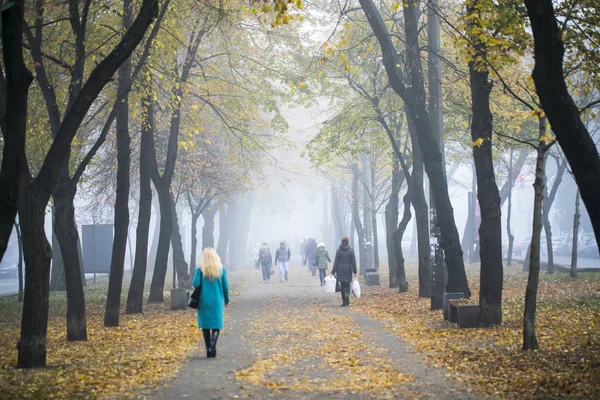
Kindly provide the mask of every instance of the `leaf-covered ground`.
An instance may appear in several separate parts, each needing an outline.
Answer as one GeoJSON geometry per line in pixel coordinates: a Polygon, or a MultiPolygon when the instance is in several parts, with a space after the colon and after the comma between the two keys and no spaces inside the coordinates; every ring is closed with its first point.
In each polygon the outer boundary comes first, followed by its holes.
{"type": "MultiPolygon", "coordinates": [[[[454,324],[443,322],[442,311],[429,311],[429,299],[417,299],[417,281],[411,280],[408,293],[400,294],[386,287],[385,282],[380,287],[365,287],[356,308],[370,317],[385,321],[387,329],[412,344],[419,351],[423,352],[429,365],[445,369],[448,376],[457,382],[465,383],[477,393],[502,398],[600,398],[600,273],[580,273],[578,279],[572,280],[567,274],[541,275],[537,312],[537,334],[540,350],[531,352],[522,352],[522,322],[527,274],[519,272],[519,266],[506,270],[503,294],[503,323],[501,327],[489,329],[460,329],[454,324]]],[[[473,269],[470,279],[474,299],[478,299],[479,285],[478,277],[473,269]]]]}
{"type": "MultiPolygon", "coordinates": [[[[443,321],[441,311],[429,311],[429,299],[417,299],[417,285],[414,265],[409,267],[410,291],[404,295],[387,288],[384,269],[380,287],[363,287],[363,298],[352,300],[351,308],[339,308],[339,294],[328,294],[301,266],[291,266],[291,282],[263,284],[252,272],[230,273],[234,304],[226,311],[226,326],[220,339],[218,359],[206,359],[193,311],[171,312],[168,297],[164,305],[145,305],[144,315],[122,316],[119,328],[102,327],[107,282],[86,288],[89,341],[68,344],[64,324],[66,302],[64,293],[52,294],[48,338],[48,368],[33,370],[15,370],[20,319],[19,307],[14,297],[0,299],[0,398],[102,398],[147,397],[164,399],[190,397],[209,399],[236,398],[370,399],[389,398],[469,398],[487,396],[501,398],[600,398],[600,274],[580,274],[580,279],[572,280],[565,274],[541,275],[537,329],[541,351],[521,352],[521,329],[526,276],[516,267],[507,270],[504,288],[504,321],[501,327],[489,329],[462,329],[443,321]]],[[[478,297],[477,267],[472,265],[469,271],[474,300],[478,297]]]]}
{"type": "MultiPolygon", "coordinates": [[[[106,281],[86,289],[87,324],[88,340],[81,342],[67,342],[65,325],[66,301],[64,292],[51,293],[47,351],[47,368],[27,370],[16,369],[17,355],[16,343],[19,337],[21,314],[15,296],[0,298],[0,399],[27,398],[41,399],[52,398],[91,398],[109,396],[123,397],[132,395],[141,388],[153,386],[175,374],[198,340],[199,336],[194,312],[188,311],[171,312],[168,291],[164,304],[144,304],[144,313],[132,316],[124,315],[124,306],[121,311],[120,326],[115,328],[103,328],[104,305],[106,298],[106,281]]],[[[123,296],[123,307],[127,294],[125,290],[123,296]]]]}
{"type": "Polygon", "coordinates": [[[467,390],[448,381],[442,372],[426,365],[405,341],[386,331],[380,322],[369,318],[356,311],[353,305],[349,308],[340,308],[340,295],[326,293],[316,277],[310,276],[305,267],[295,265],[290,267],[290,282],[263,284],[258,276],[236,275],[236,279],[250,280],[250,286],[234,307],[229,309],[229,320],[219,341],[217,359],[205,359],[203,346],[198,346],[198,351],[186,364],[171,383],[148,395],[153,398],[164,399],[200,396],[204,399],[241,398],[331,399],[383,399],[387,398],[452,399],[468,399],[473,397],[467,390]]]}

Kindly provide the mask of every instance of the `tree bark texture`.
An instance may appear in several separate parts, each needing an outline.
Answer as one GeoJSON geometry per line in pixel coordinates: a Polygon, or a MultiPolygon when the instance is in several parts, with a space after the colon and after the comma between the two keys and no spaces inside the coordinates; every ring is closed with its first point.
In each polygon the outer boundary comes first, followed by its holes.
{"type": "Polygon", "coordinates": [[[375,177],[376,165],[375,158],[372,154],[370,157],[370,169],[370,202],[371,214],[372,224],[371,222],[373,237],[373,243],[374,265],[375,269],[379,270],[380,265],[379,252],[378,223],[377,225],[377,208],[375,195],[376,191],[375,182],[375,177]]]}
{"type": "Polygon", "coordinates": [[[398,288],[399,283],[398,264],[396,256],[396,247],[394,241],[394,237],[398,224],[398,213],[400,184],[400,178],[399,163],[396,159],[394,163],[394,168],[392,172],[392,186],[390,196],[387,204],[385,208],[386,234],[386,245],[388,257],[389,281],[389,288],[398,288]]]}
{"type": "Polygon", "coordinates": [[[75,221],[75,209],[73,201],[77,187],[67,179],[60,179],[54,190],[55,214],[54,233],[59,243],[67,294],[67,341],[87,340],[87,334],[85,300],[81,275],[81,267],[78,248],[79,236],[75,221]]]}
{"type": "Polygon", "coordinates": [[[424,180],[423,159],[421,151],[418,144],[418,135],[414,121],[412,111],[406,106],[405,108],[408,130],[411,138],[413,167],[411,183],[413,187],[411,189],[411,202],[415,211],[415,216],[417,232],[418,269],[419,283],[419,298],[431,298],[431,254],[429,230],[429,208],[425,196],[423,180],[424,180]]]}
{"type": "Polygon", "coordinates": [[[23,300],[23,289],[24,291],[23,283],[24,273],[23,250],[23,243],[19,224],[15,223],[15,229],[17,234],[18,242],[19,259],[18,264],[18,303],[21,303],[23,300]]]}
{"type": "Polygon", "coordinates": [[[173,224],[171,236],[171,244],[173,252],[173,266],[177,272],[177,283],[179,288],[184,288],[189,289],[191,286],[191,278],[188,270],[188,266],[184,255],[182,238],[180,231],[176,207],[172,194],[170,196],[172,212],[172,224],[173,224]]]}
{"type": "Polygon", "coordinates": [[[534,350],[538,348],[538,344],[535,331],[535,325],[540,266],[540,244],[542,224],[542,209],[546,152],[550,147],[541,141],[545,134],[546,120],[544,116],[540,120],[540,141],[538,145],[534,186],[534,202],[533,217],[532,238],[530,248],[530,256],[529,271],[525,297],[525,305],[523,325],[523,350],[534,350]]]}
{"type": "Polygon", "coordinates": [[[410,194],[406,193],[403,199],[404,206],[403,211],[403,216],[394,234],[395,253],[397,264],[398,288],[399,292],[403,293],[408,291],[408,281],[406,280],[405,263],[401,242],[407,226],[411,218],[410,205],[410,194]]]}
{"type": "Polygon", "coordinates": [[[490,108],[490,96],[493,84],[489,81],[488,72],[478,68],[472,60],[469,65],[471,89],[472,111],[471,136],[473,143],[473,155],[477,180],[477,197],[481,212],[481,222],[479,227],[480,247],[480,287],[478,324],[485,327],[502,324],[502,298],[503,276],[501,226],[500,198],[494,172],[492,149],[492,116],[490,108]]]}
{"type": "Polygon", "coordinates": [[[361,155],[362,165],[362,203],[363,227],[365,242],[364,252],[365,252],[364,264],[361,264],[359,274],[364,275],[367,268],[373,268],[374,257],[373,250],[373,230],[370,206],[370,178],[369,167],[367,159],[368,155],[364,153],[361,155]]]}
{"type": "Polygon", "coordinates": [[[570,278],[577,278],[577,259],[578,241],[578,237],[580,221],[580,200],[579,189],[576,194],[575,203],[575,209],[573,221],[572,249],[571,254],[571,259],[570,278]]]}
{"type": "Polygon", "coordinates": [[[532,75],[540,101],[551,125],[558,142],[568,161],[591,221],[597,243],[600,248],[600,156],[593,140],[581,119],[579,110],[568,90],[565,80],[563,67],[564,45],[560,28],[554,12],[554,5],[552,0],[524,0],[531,24],[531,28],[534,38],[534,51],[535,65],[532,75]]]}
{"type": "Polygon", "coordinates": [[[17,345],[18,353],[17,368],[23,368],[42,367],[46,365],[46,342],[49,300],[49,284],[51,249],[44,232],[45,200],[35,191],[35,187],[24,182],[25,189],[21,198],[19,209],[19,219],[21,224],[26,268],[23,308],[20,339],[17,345]]]}
{"type": "MultiPolygon", "coordinates": [[[[130,184],[130,169],[131,165],[130,154],[130,146],[131,140],[129,130],[129,108],[128,95],[117,105],[116,128],[117,150],[117,162],[116,195],[114,217],[114,236],[109,277],[109,282],[104,320],[104,327],[113,327],[119,325],[120,310],[125,258],[130,217],[128,208],[130,184]]],[[[120,67],[118,71],[118,91],[124,91],[130,86],[131,74],[131,61],[129,57],[120,67]]],[[[131,25],[132,5],[131,0],[123,0],[123,13],[122,24],[124,29],[129,29],[131,25]]]]}
{"type": "Polygon", "coordinates": [[[139,202],[138,223],[136,231],[136,242],[135,257],[131,281],[128,293],[126,309],[126,314],[134,314],[143,312],[143,295],[147,270],[149,233],[152,208],[152,197],[150,167],[150,147],[153,146],[154,125],[153,108],[153,99],[151,94],[148,90],[142,101],[142,107],[145,111],[141,131],[140,168],[140,193],[139,202]]]}
{"type": "Polygon", "coordinates": [[[52,255],[50,285],[50,291],[53,292],[66,291],[65,267],[58,238],[58,234],[59,230],[56,223],[57,215],[56,206],[51,206],[52,220],[52,235],[51,239],[52,255]]]}
{"type": "Polygon", "coordinates": [[[156,256],[148,301],[150,303],[164,302],[164,288],[167,270],[171,236],[172,232],[172,209],[171,207],[169,185],[161,181],[157,181],[153,180],[158,195],[160,206],[160,226],[159,237],[156,256]]]}
{"type": "Polygon", "coordinates": [[[0,169],[0,260],[2,259],[7,248],[17,213],[20,193],[21,175],[28,172],[27,160],[25,154],[28,90],[33,78],[32,74],[26,67],[23,56],[23,28],[24,0],[14,0],[10,5],[5,5],[1,15],[2,21],[2,48],[5,82],[5,98],[11,100],[5,102],[5,106],[2,124],[2,132],[4,136],[4,143],[1,168],[0,169]]]}
{"type": "Polygon", "coordinates": [[[365,258],[365,238],[364,229],[360,217],[358,195],[359,178],[355,167],[353,169],[352,196],[352,216],[358,239],[360,270],[362,275],[364,273],[363,268],[366,263],[365,258]]]}
{"type": "Polygon", "coordinates": [[[423,155],[425,167],[434,196],[434,201],[441,234],[441,246],[445,253],[445,259],[448,272],[448,283],[446,288],[447,292],[461,292],[470,297],[458,232],[456,228],[452,206],[449,197],[442,154],[436,138],[433,133],[426,105],[426,96],[421,65],[420,50],[418,39],[418,30],[416,4],[409,2],[403,7],[405,26],[407,57],[410,75],[410,91],[405,86],[403,72],[398,68],[402,64],[398,59],[398,53],[394,47],[384,22],[373,0],[360,0],[361,6],[382,48],[383,63],[387,73],[390,85],[407,104],[413,113],[413,117],[418,135],[418,143],[423,155]]]}

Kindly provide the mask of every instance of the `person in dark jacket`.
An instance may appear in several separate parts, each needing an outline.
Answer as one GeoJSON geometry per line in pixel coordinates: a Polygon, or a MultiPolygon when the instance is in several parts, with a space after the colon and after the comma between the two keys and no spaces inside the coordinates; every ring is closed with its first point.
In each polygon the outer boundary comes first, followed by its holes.
{"type": "Polygon", "coordinates": [[[286,282],[288,280],[288,263],[291,257],[291,253],[290,249],[286,246],[285,242],[281,242],[279,247],[276,252],[275,259],[275,263],[278,267],[279,271],[280,282],[283,282],[284,277],[286,282]]]}
{"type": "Polygon", "coordinates": [[[262,270],[263,282],[266,283],[270,280],[270,276],[271,266],[273,264],[273,260],[268,245],[264,242],[259,253],[258,258],[258,262],[260,265],[262,270]]]}
{"type": "Polygon", "coordinates": [[[317,243],[315,239],[311,238],[309,238],[305,248],[305,256],[309,271],[311,272],[312,276],[316,276],[316,266],[314,265],[314,261],[317,251],[317,243]]]}
{"type": "Polygon", "coordinates": [[[332,271],[332,275],[334,275],[341,288],[342,303],[342,307],[349,306],[350,286],[353,276],[356,278],[357,274],[357,269],[355,253],[349,245],[349,238],[344,237],[338,250],[337,250],[332,271]]]}

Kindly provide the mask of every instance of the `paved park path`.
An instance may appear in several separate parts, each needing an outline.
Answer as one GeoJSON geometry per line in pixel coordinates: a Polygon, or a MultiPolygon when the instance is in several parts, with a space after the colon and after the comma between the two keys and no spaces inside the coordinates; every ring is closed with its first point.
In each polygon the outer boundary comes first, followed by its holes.
{"type": "Polygon", "coordinates": [[[240,398],[353,399],[408,398],[451,399],[474,398],[464,388],[460,388],[445,379],[444,370],[428,368],[418,355],[413,353],[409,345],[393,335],[386,332],[381,324],[349,308],[341,308],[339,295],[327,294],[319,284],[318,277],[311,277],[305,267],[297,266],[290,269],[290,281],[281,283],[276,279],[265,285],[258,276],[251,273],[230,273],[231,285],[242,293],[226,311],[226,327],[218,342],[218,355],[216,359],[206,359],[200,331],[198,346],[174,379],[154,391],[142,393],[141,397],[160,399],[191,398],[205,399],[240,398]]]}

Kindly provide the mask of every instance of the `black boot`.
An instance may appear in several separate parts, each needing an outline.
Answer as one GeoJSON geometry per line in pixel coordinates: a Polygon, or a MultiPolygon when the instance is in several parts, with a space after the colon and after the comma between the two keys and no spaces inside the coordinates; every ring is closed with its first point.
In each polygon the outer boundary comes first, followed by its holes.
{"type": "Polygon", "coordinates": [[[348,291],[345,295],[345,305],[346,307],[349,306],[349,302],[350,294],[348,291]]]}
{"type": "Polygon", "coordinates": [[[210,330],[208,329],[203,329],[203,334],[206,350],[207,358],[210,358],[210,355],[212,351],[211,343],[210,330]]]}
{"type": "Polygon", "coordinates": [[[345,294],[343,291],[341,292],[342,302],[341,307],[345,307],[346,305],[345,294]]]}
{"type": "Polygon", "coordinates": [[[210,340],[210,346],[211,348],[209,354],[208,352],[208,357],[211,358],[215,358],[217,353],[216,346],[220,331],[218,329],[214,329],[213,328],[212,333],[210,340]]]}

